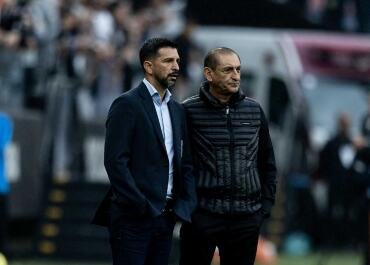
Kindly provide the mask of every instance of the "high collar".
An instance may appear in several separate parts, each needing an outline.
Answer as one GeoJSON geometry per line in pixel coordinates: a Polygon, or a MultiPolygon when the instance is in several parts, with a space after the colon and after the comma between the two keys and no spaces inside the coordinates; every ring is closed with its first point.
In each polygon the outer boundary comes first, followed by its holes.
{"type": "Polygon", "coordinates": [[[204,100],[206,102],[215,107],[222,108],[228,105],[232,106],[236,105],[245,98],[245,95],[241,93],[241,92],[240,88],[237,93],[233,94],[230,99],[228,103],[222,103],[221,101],[211,94],[209,90],[210,90],[209,83],[206,81],[201,85],[199,93],[200,98],[204,100]]]}

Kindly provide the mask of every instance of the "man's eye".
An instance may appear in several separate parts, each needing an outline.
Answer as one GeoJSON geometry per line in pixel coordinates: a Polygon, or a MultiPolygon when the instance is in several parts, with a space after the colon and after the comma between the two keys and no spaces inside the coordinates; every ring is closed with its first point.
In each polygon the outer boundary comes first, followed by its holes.
{"type": "Polygon", "coordinates": [[[223,69],[222,72],[226,74],[232,73],[234,70],[238,73],[240,73],[240,68],[225,68],[227,69],[223,69]]]}

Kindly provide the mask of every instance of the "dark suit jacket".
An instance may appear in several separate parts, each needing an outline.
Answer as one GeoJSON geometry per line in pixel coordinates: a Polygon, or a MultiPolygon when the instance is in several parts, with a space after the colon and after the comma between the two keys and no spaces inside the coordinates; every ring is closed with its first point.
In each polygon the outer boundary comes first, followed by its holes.
{"type": "MultiPolygon", "coordinates": [[[[154,217],[160,215],[165,205],[168,181],[169,163],[162,134],[153,101],[144,83],[141,83],[138,87],[123,94],[114,101],[110,108],[106,124],[106,133],[104,159],[105,167],[112,187],[100,205],[92,222],[99,225],[107,226],[110,215],[109,211],[112,203],[118,205],[123,214],[136,217],[154,217]]],[[[174,172],[173,181],[174,211],[178,217],[186,221],[190,221],[191,213],[195,206],[195,187],[190,154],[185,114],[181,105],[171,99],[168,103],[168,106],[172,124],[174,153],[174,172]]]]}

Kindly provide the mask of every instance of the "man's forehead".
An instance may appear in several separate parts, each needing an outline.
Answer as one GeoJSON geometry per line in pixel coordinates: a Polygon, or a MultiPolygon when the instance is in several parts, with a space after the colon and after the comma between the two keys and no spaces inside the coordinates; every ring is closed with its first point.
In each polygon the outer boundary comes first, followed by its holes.
{"type": "Polygon", "coordinates": [[[226,54],[223,56],[219,56],[217,59],[217,63],[219,67],[227,67],[229,66],[236,67],[240,66],[240,61],[238,57],[236,55],[232,54],[226,54]]]}
{"type": "Polygon", "coordinates": [[[176,48],[168,47],[163,47],[158,50],[158,56],[161,57],[179,57],[178,52],[176,48]]]}

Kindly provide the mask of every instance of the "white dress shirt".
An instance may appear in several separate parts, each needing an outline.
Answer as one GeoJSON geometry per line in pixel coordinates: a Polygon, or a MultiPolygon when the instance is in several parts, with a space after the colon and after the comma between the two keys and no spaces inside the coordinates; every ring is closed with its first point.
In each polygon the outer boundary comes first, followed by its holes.
{"type": "Polygon", "coordinates": [[[148,80],[144,78],[143,82],[146,86],[152,98],[156,111],[159,122],[161,129],[164,141],[169,162],[169,179],[167,189],[167,198],[172,198],[173,178],[174,165],[173,162],[174,153],[173,144],[173,133],[171,120],[169,111],[167,103],[169,102],[171,95],[170,91],[167,88],[163,101],[161,98],[157,90],[150,84],[148,80]]]}

